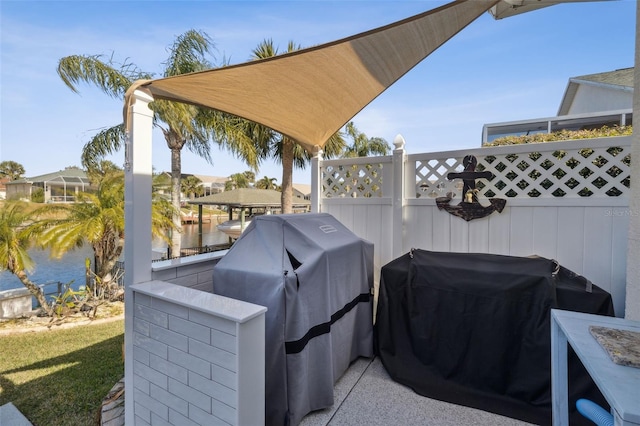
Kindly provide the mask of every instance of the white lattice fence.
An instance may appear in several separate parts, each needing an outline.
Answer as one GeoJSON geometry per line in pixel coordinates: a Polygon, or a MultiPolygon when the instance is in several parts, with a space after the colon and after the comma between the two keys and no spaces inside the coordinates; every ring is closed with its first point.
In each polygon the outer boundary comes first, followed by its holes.
{"type": "Polygon", "coordinates": [[[384,163],[390,161],[390,157],[380,157],[373,159],[369,157],[365,163],[362,158],[345,160],[345,164],[329,165],[323,168],[321,181],[322,187],[321,193],[323,198],[346,197],[383,197],[383,173],[384,163]]]}
{"type": "Polygon", "coordinates": [[[476,150],[414,155],[409,157],[415,162],[415,198],[427,197],[436,198],[451,193],[456,197],[461,197],[462,184],[460,180],[449,181],[446,176],[451,172],[459,172],[463,171],[462,160],[463,156],[469,154],[476,156],[478,163],[475,171],[490,171],[494,177],[477,181],[478,196],[487,198],[496,197],[511,199],[516,198],[601,198],[618,197],[628,192],[630,185],[630,146],[626,140],[613,138],[537,144],[533,145],[487,148],[476,150]]]}

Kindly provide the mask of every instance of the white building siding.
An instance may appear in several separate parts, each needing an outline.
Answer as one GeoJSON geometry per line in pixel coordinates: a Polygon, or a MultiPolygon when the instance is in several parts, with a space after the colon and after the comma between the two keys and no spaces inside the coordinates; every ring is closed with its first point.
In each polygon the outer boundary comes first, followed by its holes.
{"type": "Polygon", "coordinates": [[[609,88],[599,86],[580,84],[577,90],[572,103],[566,115],[570,115],[606,111],[613,111],[627,109],[632,109],[633,95],[632,91],[616,90],[609,88]]]}

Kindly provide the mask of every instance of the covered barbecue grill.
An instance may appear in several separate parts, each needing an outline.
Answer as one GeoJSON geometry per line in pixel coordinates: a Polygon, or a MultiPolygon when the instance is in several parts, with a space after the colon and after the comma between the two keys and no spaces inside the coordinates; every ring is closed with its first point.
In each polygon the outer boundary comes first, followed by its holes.
{"type": "Polygon", "coordinates": [[[333,385],[358,356],[373,357],[373,326],[371,292],[373,281],[373,245],[355,235],[333,217],[326,214],[265,215],[256,217],[213,270],[214,293],[268,307],[266,315],[266,424],[271,425],[296,425],[310,411],[330,407],[333,403],[333,385]]]}
{"type": "MultiPolygon", "coordinates": [[[[376,324],[377,351],[385,368],[394,380],[410,387],[420,394],[433,398],[480,409],[538,424],[551,424],[550,308],[555,308],[607,315],[613,315],[611,295],[551,260],[539,257],[531,258],[483,254],[447,253],[413,250],[382,267],[376,324]]],[[[575,355],[571,353],[569,361],[569,386],[570,406],[580,396],[606,403],[575,355]]],[[[585,421],[580,416],[572,415],[572,425],[585,421]]]]}

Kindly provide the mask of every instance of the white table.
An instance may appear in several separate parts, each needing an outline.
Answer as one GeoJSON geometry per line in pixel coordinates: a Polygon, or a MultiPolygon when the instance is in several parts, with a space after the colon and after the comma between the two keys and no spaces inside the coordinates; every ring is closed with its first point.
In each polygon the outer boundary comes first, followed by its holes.
{"type": "Polygon", "coordinates": [[[567,343],[571,345],[612,409],[615,425],[640,425],[640,368],[619,365],[614,363],[606,352],[589,332],[589,326],[593,325],[640,332],[640,322],[604,316],[559,310],[554,309],[551,313],[552,397],[553,426],[569,426],[568,420],[567,343]]]}

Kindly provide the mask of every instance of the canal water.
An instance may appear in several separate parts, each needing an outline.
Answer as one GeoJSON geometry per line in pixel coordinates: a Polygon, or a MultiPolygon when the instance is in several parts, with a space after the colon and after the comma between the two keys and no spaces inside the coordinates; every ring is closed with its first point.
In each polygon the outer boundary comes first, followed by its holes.
{"type": "MultiPolygon", "coordinates": [[[[93,266],[93,250],[86,244],[85,247],[68,252],[60,259],[51,259],[49,250],[31,249],[29,253],[35,264],[35,270],[27,276],[37,285],[45,285],[60,282],[64,284],[73,281],[73,286],[83,285],[85,280],[85,258],[90,258],[93,266]]],[[[225,243],[228,242],[228,237],[216,228],[217,222],[214,216],[209,224],[204,222],[201,245],[198,230],[198,224],[183,225],[182,242],[182,247],[186,248],[225,243]]],[[[17,277],[9,272],[5,271],[0,273],[0,291],[24,287],[17,277]]],[[[154,251],[166,253],[167,244],[160,240],[153,242],[152,247],[154,251]]]]}

